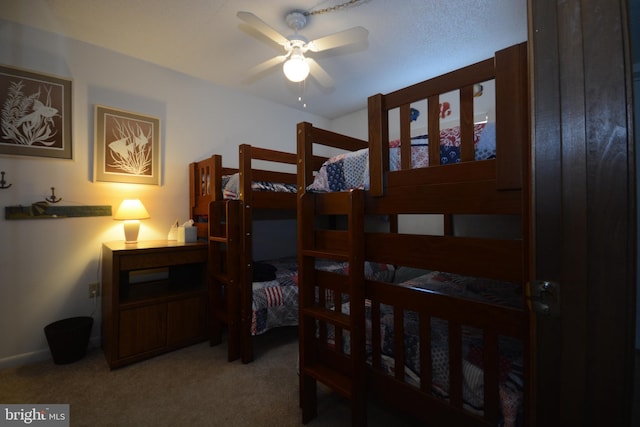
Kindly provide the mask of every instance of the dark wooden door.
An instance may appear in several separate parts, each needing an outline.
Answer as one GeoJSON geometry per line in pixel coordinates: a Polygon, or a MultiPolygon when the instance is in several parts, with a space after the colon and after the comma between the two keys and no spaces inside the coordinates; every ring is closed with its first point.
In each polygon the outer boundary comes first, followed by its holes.
{"type": "Polygon", "coordinates": [[[629,426],[631,409],[635,310],[636,240],[635,213],[635,170],[631,100],[632,86],[626,0],[530,0],[530,47],[532,56],[533,141],[534,269],[536,279],[556,282],[560,289],[560,315],[536,315],[535,426],[629,426]]]}

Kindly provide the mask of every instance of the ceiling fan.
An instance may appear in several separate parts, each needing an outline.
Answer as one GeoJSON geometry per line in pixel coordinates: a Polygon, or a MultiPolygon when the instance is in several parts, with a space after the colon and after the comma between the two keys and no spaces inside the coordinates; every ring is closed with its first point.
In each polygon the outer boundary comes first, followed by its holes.
{"type": "Polygon", "coordinates": [[[307,15],[302,11],[292,11],[286,15],[285,20],[289,28],[293,30],[294,34],[287,37],[281,34],[252,13],[241,11],[236,14],[239,18],[284,48],[285,54],[274,57],[248,70],[250,75],[255,75],[284,62],[283,69],[285,76],[292,82],[302,82],[310,74],[324,87],[329,88],[333,86],[333,80],[325,70],[312,58],[304,55],[309,52],[319,52],[367,40],[368,30],[362,27],[355,27],[310,41],[297,32],[307,25],[307,15]]]}

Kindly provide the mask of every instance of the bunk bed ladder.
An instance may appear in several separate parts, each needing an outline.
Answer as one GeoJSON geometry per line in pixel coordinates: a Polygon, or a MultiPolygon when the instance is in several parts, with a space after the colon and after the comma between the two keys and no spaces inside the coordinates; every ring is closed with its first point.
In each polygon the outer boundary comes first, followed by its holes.
{"type": "Polygon", "coordinates": [[[240,305],[239,282],[239,274],[237,260],[240,254],[240,231],[239,216],[240,202],[236,200],[210,201],[209,208],[208,244],[209,254],[209,286],[211,322],[210,339],[210,345],[221,344],[224,325],[227,325],[228,343],[228,360],[232,361],[240,358],[240,325],[237,316],[240,305]]]}
{"type": "Polygon", "coordinates": [[[300,405],[302,409],[303,423],[307,423],[317,415],[317,382],[319,381],[351,401],[353,427],[366,425],[365,349],[364,274],[364,196],[362,189],[343,193],[318,194],[308,193],[299,199],[298,221],[300,242],[299,259],[300,359],[300,405]],[[316,261],[322,259],[348,263],[347,274],[332,273],[316,269],[316,261]],[[346,218],[346,229],[318,228],[322,218],[346,218]],[[350,340],[350,350],[342,349],[350,340]]]}

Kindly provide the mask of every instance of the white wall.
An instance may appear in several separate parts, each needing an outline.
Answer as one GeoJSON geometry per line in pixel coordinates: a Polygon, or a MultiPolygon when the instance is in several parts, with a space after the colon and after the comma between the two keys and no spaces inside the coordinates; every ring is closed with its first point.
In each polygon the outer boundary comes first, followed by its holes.
{"type": "Polygon", "coordinates": [[[368,113],[366,108],[343,117],[335,119],[332,121],[330,130],[353,137],[365,140],[368,140],[368,113]]]}
{"type": "MultiPolygon", "coordinates": [[[[50,186],[68,204],[116,206],[125,197],[140,197],[152,216],[141,224],[140,240],[165,239],[170,225],[175,219],[186,220],[188,213],[188,164],[219,152],[230,166],[237,166],[237,147],[241,142],[295,152],[295,124],[306,120],[322,127],[330,127],[325,119],[265,101],[135,59],[80,42],[0,20],[0,63],[72,79],[72,123],[73,161],[20,156],[0,156],[0,168],[11,188],[0,191],[0,206],[29,205],[50,195],[50,186]],[[162,186],[93,182],[93,110],[95,103],[160,117],[162,122],[162,186]]],[[[45,220],[5,220],[3,214],[0,223],[0,367],[18,364],[50,357],[43,330],[48,323],[71,316],[89,315],[94,311],[93,301],[88,298],[88,283],[97,282],[101,242],[122,239],[122,225],[107,217],[99,217],[45,220]]],[[[97,343],[99,338],[100,309],[95,314],[92,342],[97,343]]]]}

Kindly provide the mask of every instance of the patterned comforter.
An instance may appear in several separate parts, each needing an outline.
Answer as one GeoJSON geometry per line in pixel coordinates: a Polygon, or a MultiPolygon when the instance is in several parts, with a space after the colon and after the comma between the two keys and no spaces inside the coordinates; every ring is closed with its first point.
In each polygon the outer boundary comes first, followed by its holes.
{"type": "MultiPolygon", "coordinates": [[[[405,282],[401,285],[431,290],[452,296],[516,308],[522,308],[521,290],[518,285],[492,280],[462,276],[441,272],[433,272],[405,282]]],[[[502,336],[499,342],[500,364],[499,392],[504,426],[515,426],[522,398],[522,345],[519,341],[502,336]]],[[[463,400],[467,409],[481,413],[483,406],[482,332],[476,328],[463,327],[463,375],[464,379],[463,400]]],[[[441,397],[448,398],[449,379],[448,342],[448,323],[441,319],[432,319],[431,331],[432,341],[432,390],[441,397]]],[[[407,370],[419,376],[420,369],[419,360],[418,317],[416,313],[406,313],[405,332],[405,345],[407,370]]],[[[382,315],[383,353],[392,355],[393,341],[393,311],[389,312],[390,307],[386,307],[382,315]]]]}
{"type": "MultiPolygon", "coordinates": [[[[278,183],[259,181],[254,181],[252,184],[252,190],[257,191],[283,192],[294,193],[298,192],[296,184],[278,183]]],[[[234,200],[239,198],[239,174],[237,173],[232,175],[226,175],[222,177],[222,189],[224,199],[230,199],[234,200]]]]}
{"type": "MultiPolygon", "coordinates": [[[[314,182],[307,188],[309,191],[326,192],[345,191],[351,189],[369,189],[369,173],[368,148],[356,151],[342,154],[333,157],[325,162],[314,178],[314,182]]],[[[495,122],[474,124],[475,160],[485,160],[495,156],[495,122]]],[[[440,137],[440,164],[444,165],[460,162],[460,127],[442,129],[440,137]]],[[[412,138],[412,168],[421,168],[429,165],[428,150],[428,137],[425,135],[412,138]]],[[[400,140],[394,140],[389,143],[390,167],[392,171],[400,170],[400,140]]]]}
{"type": "MultiPolygon", "coordinates": [[[[427,289],[457,297],[513,307],[522,307],[520,288],[513,284],[484,279],[480,279],[439,272],[432,272],[397,285],[427,289]]],[[[522,373],[522,344],[517,340],[501,336],[499,340],[500,361],[499,380],[499,393],[502,417],[501,426],[508,427],[516,426],[521,407],[523,386],[522,373]]],[[[466,410],[478,414],[483,413],[482,331],[472,328],[463,326],[463,402],[466,410]]],[[[448,322],[442,319],[431,318],[432,392],[443,399],[449,399],[449,365],[448,322]]],[[[405,369],[405,381],[417,387],[420,385],[420,360],[419,315],[414,312],[405,311],[404,317],[405,369]]],[[[394,318],[393,307],[381,304],[381,328],[382,362],[384,372],[393,376],[395,371],[393,354],[394,344],[394,318]]],[[[368,338],[367,354],[371,355],[370,333],[371,329],[370,314],[371,303],[367,300],[366,305],[368,338]]],[[[350,341],[347,333],[343,338],[344,353],[350,353],[350,341]]],[[[344,313],[349,313],[349,304],[344,302],[342,309],[344,313]]]]}
{"type": "MultiPolygon", "coordinates": [[[[253,300],[251,330],[251,335],[259,335],[273,328],[284,326],[294,326],[298,324],[298,288],[297,259],[292,257],[263,262],[276,268],[274,280],[259,282],[253,282],[253,300]]],[[[369,263],[368,261],[365,265],[365,276],[372,279],[382,281],[390,281],[393,273],[393,266],[385,264],[369,263]]],[[[316,261],[316,268],[322,270],[343,274],[347,274],[348,263],[321,259],[316,261]]]]}

